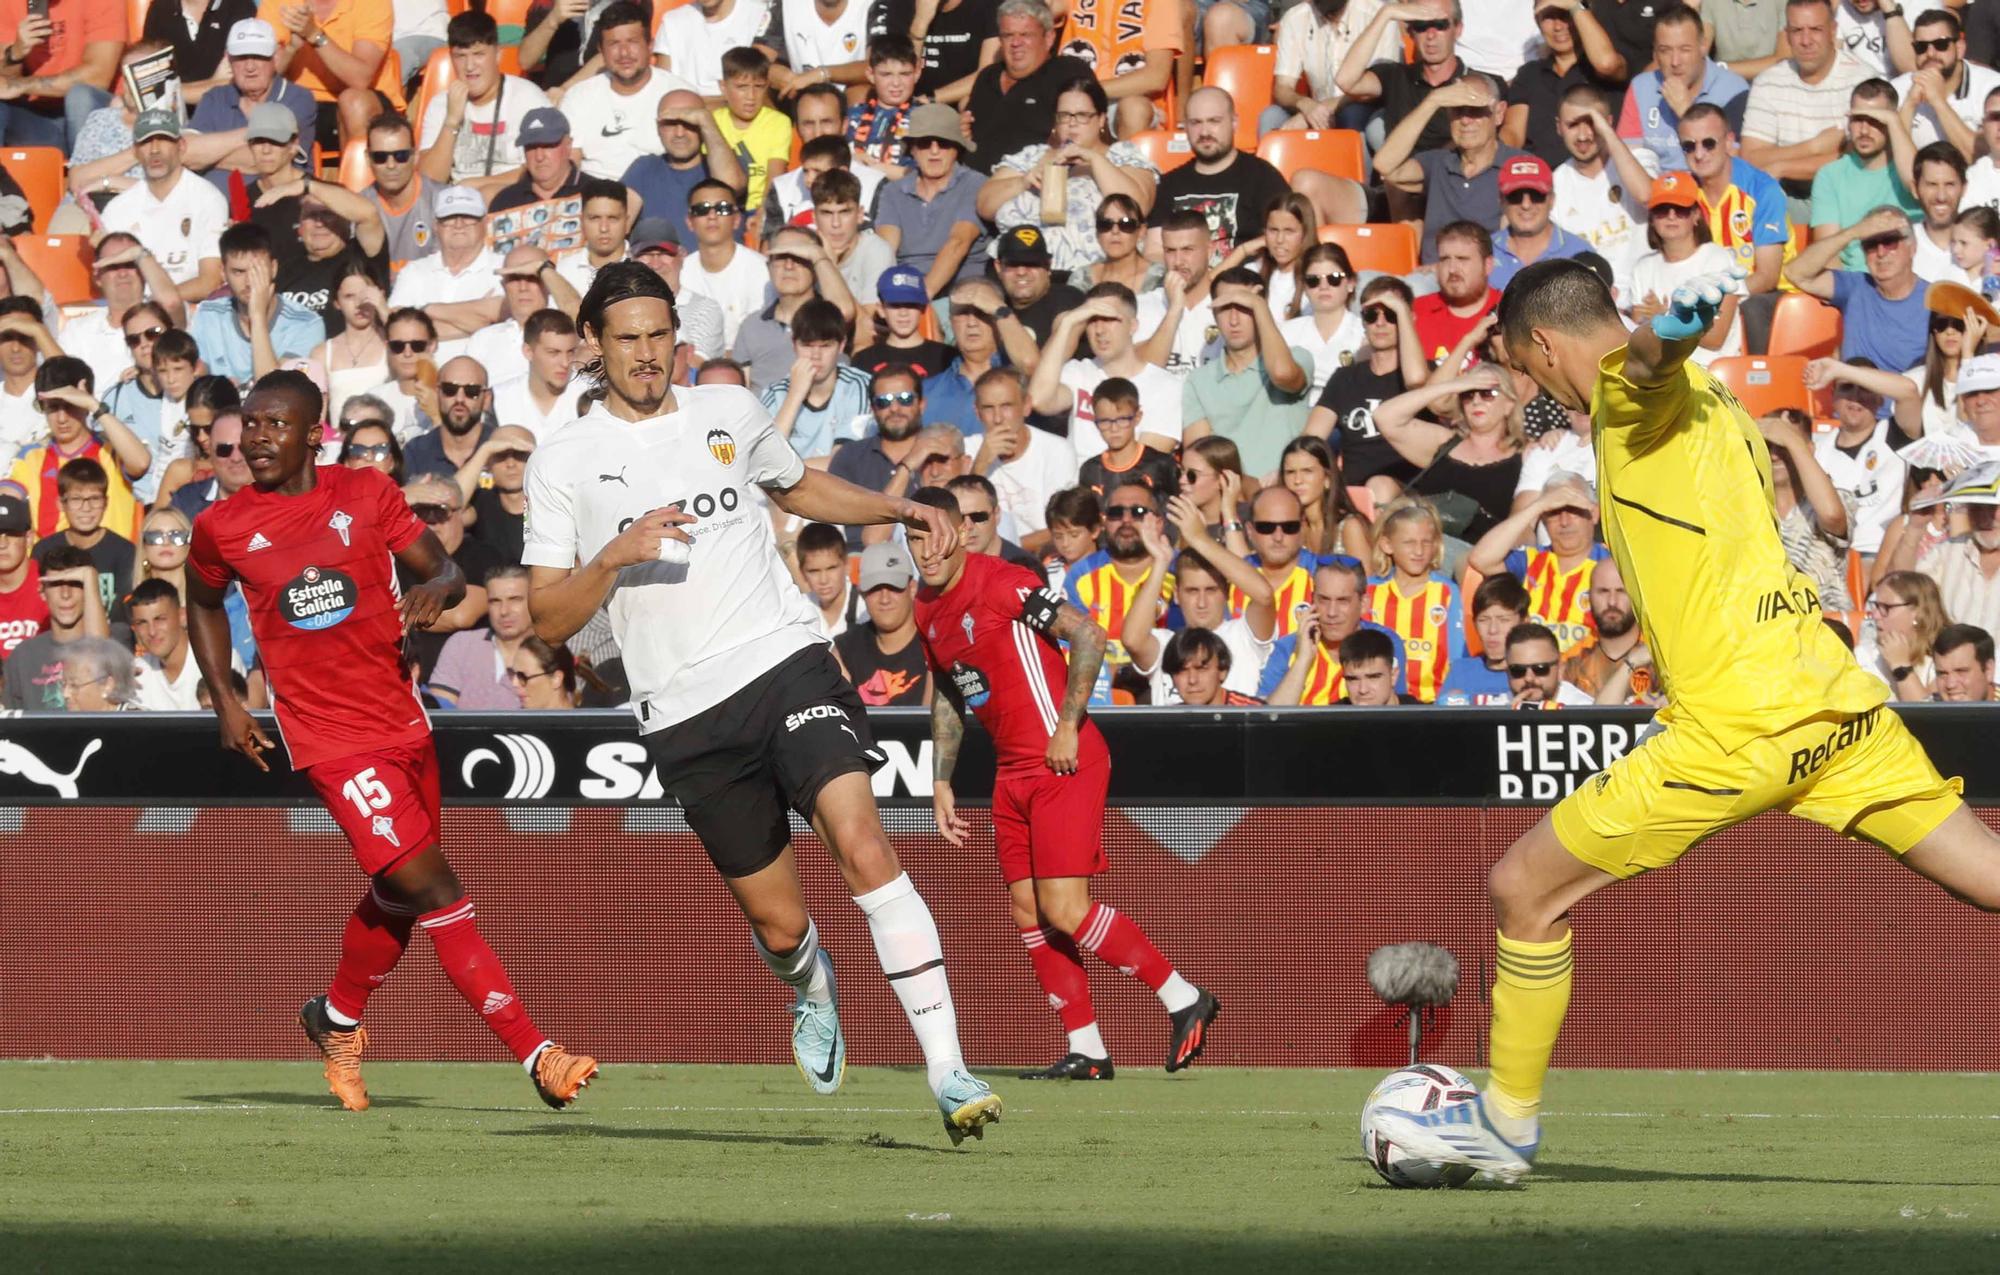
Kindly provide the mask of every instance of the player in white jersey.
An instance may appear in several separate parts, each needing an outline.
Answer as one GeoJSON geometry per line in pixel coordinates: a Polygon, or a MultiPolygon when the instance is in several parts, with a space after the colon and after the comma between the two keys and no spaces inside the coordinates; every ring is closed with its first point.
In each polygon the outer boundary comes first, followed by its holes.
{"type": "Polygon", "coordinates": [[[833,970],[806,909],[789,835],[789,811],[805,816],[834,854],[924,1053],[928,1079],[954,1145],[1001,1115],[1001,1099],[965,1069],[937,929],[882,828],[868,773],[881,764],[861,701],[840,672],[809,603],[782,564],[771,528],[770,501],[802,520],[855,525],[898,523],[923,531],[932,552],[951,552],[957,529],[935,508],[869,491],[806,466],[748,391],[734,385],[671,386],[677,332],[672,290],[651,267],[627,261],[603,267],[579,307],[579,334],[597,366],[604,397],[538,448],[528,464],[524,562],[532,568],[531,607],[537,633],[551,643],[566,640],[606,604],[631,685],[642,738],[660,775],[749,920],[757,950],[775,974],[795,989],[793,1054],[816,1091],[834,1093],[845,1071],[833,970]]]}

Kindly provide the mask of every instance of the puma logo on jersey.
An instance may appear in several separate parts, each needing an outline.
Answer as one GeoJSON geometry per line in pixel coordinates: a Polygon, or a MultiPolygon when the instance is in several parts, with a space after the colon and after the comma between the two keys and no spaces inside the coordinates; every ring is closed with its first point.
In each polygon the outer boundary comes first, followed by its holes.
{"type": "Polygon", "coordinates": [[[622,467],[616,474],[599,473],[598,482],[603,483],[616,482],[621,485],[630,487],[624,476],[626,467],[622,467]]]}

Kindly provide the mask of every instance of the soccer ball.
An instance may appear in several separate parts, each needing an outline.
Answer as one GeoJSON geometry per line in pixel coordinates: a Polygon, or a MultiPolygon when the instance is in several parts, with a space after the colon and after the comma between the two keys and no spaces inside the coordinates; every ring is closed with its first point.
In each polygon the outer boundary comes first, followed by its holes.
{"type": "Polygon", "coordinates": [[[1361,1122],[1361,1140],[1364,1156],[1379,1175],[1392,1186],[1403,1188],[1457,1187],[1476,1177],[1477,1169],[1467,1165],[1447,1165],[1411,1158],[1376,1126],[1371,1114],[1377,1106],[1412,1112],[1429,1112],[1447,1103],[1474,1098],[1477,1090],[1470,1080],[1453,1069],[1435,1064],[1416,1064],[1389,1074],[1375,1087],[1364,1104],[1361,1122]]]}

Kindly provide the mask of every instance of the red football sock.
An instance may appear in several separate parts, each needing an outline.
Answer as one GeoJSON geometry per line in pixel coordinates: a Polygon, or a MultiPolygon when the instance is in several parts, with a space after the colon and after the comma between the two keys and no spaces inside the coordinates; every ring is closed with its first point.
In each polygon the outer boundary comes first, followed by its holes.
{"type": "Polygon", "coordinates": [[[418,923],[430,937],[440,963],[460,993],[518,1060],[525,1062],[547,1039],[527,1016],[501,963],[479,932],[471,899],[463,898],[456,903],[421,916],[418,923]]]}
{"type": "Polygon", "coordinates": [[[1036,976],[1066,1031],[1076,1031],[1090,1026],[1096,1021],[1087,975],[1072,937],[1052,927],[1027,927],[1020,931],[1036,976]]]}
{"type": "Polygon", "coordinates": [[[414,913],[382,904],[371,887],[362,897],[346,922],[342,941],[341,956],[327,994],[330,1007],[348,1020],[359,1021],[371,996],[397,964],[408,943],[415,923],[414,913]]]}
{"type": "Polygon", "coordinates": [[[1101,902],[1094,902],[1075,935],[1078,946],[1137,978],[1157,993],[1174,973],[1173,967],[1132,920],[1101,902]]]}

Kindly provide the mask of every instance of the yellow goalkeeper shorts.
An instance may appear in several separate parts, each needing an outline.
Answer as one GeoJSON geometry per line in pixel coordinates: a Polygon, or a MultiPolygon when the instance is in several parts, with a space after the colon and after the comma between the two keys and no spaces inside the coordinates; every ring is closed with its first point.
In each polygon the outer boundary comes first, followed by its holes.
{"type": "Polygon", "coordinates": [[[1879,706],[1859,714],[1825,713],[1727,753],[1700,727],[1682,721],[1653,736],[1575,790],[1552,810],[1553,827],[1563,846],[1580,859],[1621,879],[1672,863],[1699,842],[1766,810],[1781,809],[1899,854],[1909,851],[1961,804],[1962,781],[1943,778],[1893,710],[1879,706]]]}

